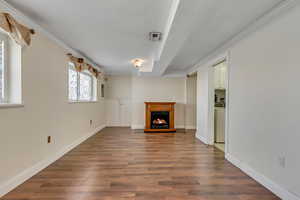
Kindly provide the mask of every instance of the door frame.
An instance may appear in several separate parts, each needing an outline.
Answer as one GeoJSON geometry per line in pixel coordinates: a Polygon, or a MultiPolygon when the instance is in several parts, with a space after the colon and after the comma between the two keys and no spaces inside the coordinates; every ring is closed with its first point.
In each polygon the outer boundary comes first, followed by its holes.
{"type": "Polygon", "coordinates": [[[227,68],[226,75],[226,87],[225,85],[226,91],[226,97],[225,118],[225,155],[228,154],[229,150],[229,100],[230,102],[229,95],[229,84],[230,76],[229,78],[230,70],[230,59],[229,52],[227,52],[215,57],[216,58],[210,60],[212,61],[207,65],[209,74],[208,83],[209,95],[208,104],[209,106],[208,111],[209,121],[208,138],[207,138],[209,145],[214,145],[214,134],[215,136],[214,129],[214,97],[215,93],[214,84],[214,69],[213,67],[218,63],[224,60],[226,64],[227,68]]]}

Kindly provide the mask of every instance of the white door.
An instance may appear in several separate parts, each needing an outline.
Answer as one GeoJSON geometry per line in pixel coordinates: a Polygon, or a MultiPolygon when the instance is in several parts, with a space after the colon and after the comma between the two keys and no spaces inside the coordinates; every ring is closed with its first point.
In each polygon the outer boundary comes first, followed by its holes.
{"type": "Polygon", "coordinates": [[[131,105],[130,100],[120,100],[120,126],[125,127],[130,127],[131,125],[131,105]]]}
{"type": "Polygon", "coordinates": [[[118,127],[130,127],[131,123],[131,105],[130,100],[113,99],[110,99],[106,100],[106,120],[107,126],[118,127]]]}

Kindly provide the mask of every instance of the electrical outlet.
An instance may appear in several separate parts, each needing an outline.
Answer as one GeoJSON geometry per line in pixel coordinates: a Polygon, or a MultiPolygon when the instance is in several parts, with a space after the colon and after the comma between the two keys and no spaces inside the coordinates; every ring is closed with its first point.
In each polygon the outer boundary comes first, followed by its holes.
{"type": "Polygon", "coordinates": [[[94,124],[93,123],[93,120],[90,120],[90,125],[94,124]]]}
{"type": "Polygon", "coordinates": [[[281,168],[285,168],[286,164],[286,160],[285,156],[279,156],[278,159],[278,163],[281,168]]]}
{"type": "Polygon", "coordinates": [[[47,142],[48,144],[51,143],[51,136],[48,136],[47,138],[47,142]]]}

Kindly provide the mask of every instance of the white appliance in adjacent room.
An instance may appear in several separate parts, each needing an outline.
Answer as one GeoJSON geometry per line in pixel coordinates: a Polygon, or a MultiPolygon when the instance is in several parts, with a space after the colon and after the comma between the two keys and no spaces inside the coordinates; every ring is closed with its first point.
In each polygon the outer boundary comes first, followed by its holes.
{"type": "Polygon", "coordinates": [[[225,141],[225,108],[223,107],[215,107],[215,139],[215,143],[224,143],[225,141]]]}

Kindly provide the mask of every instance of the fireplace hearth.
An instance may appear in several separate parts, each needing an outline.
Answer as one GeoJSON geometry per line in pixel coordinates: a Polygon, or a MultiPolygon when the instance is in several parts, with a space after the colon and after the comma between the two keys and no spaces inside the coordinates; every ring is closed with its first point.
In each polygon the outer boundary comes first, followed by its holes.
{"type": "Polygon", "coordinates": [[[144,132],[176,132],[176,130],[174,127],[174,108],[175,102],[145,102],[146,107],[145,116],[145,122],[146,126],[145,127],[144,132]]]}

